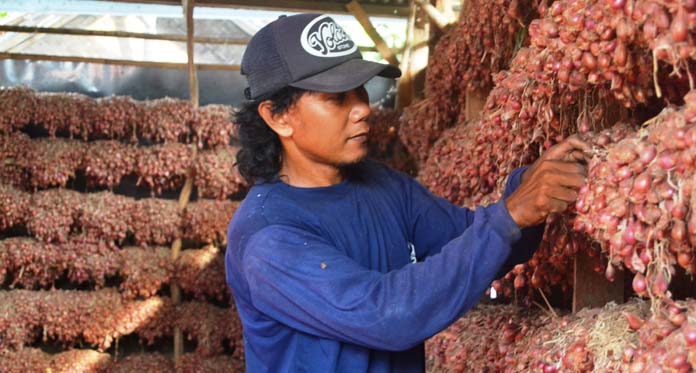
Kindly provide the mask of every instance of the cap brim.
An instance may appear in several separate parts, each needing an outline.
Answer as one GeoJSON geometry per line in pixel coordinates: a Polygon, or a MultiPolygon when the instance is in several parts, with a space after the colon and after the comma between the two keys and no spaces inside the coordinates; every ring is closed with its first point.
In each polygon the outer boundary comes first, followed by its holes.
{"type": "Polygon", "coordinates": [[[397,78],[401,76],[401,71],[395,66],[368,61],[361,59],[351,59],[339,65],[315,75],[290,84],[290,86],[303,89],[322,92],[343,92],[351,90],[364,84],[373,77],[378,76],[389,78],[397,78]]]}

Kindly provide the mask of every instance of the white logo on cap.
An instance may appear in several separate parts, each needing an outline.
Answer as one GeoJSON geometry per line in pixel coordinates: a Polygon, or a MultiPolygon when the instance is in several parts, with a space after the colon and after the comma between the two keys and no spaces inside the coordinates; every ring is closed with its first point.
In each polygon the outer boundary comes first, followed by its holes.
{"type": "Polygon", "coordinates": [[[348,55],[356,51],[357,47],[341,27],[337,24],[328,16],[322,16],[316,18],[303,29],[301,36],[301,44],[304,50],[312,55],[320,57],[338,57],[348,55]]]}

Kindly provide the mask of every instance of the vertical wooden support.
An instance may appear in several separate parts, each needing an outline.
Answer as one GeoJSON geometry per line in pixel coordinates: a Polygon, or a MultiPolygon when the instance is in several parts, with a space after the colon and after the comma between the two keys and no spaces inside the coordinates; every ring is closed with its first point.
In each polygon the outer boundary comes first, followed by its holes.
{"type": "Polygon", "coordinates": [[[355,0],[353,0],[345,5],[346,9],[355,17],[362,26],[365,31],[375,44],[377,49],[383,58],[393,65],[398,66],[399,62],[395,54],[383,39],[371,23],[367,14],[361,5],[355,0]]]}
{"type": "Polygon", "coordinates": [[[422,7],[418,6],[417,9],[415,21],[413,47],[411,54],[411,62],[409,66],[412,79],[412,96],[414,101],[424,97],[425,77],[426,69],[428,64],[429,50],[428,42],[430,38],[430,23],[426,14],[422,7]]]}
{"type": "Polygon", "coordinates": [[[480,92],[467,92],[465,102],[465,117],[467,121],[475,121],[481,118],[481,114],[484,108],[487,96],[487,95],[480,92]]]}
{"type": "Polygon", "coordinates": [[[429,2],[429,0],[416,0],[417,4],[421,6],[432,22],[436,25],[439,30],[444,30],[448,25],[454,21],[453,19],[444,14],[436,7],[429,2]]]}
{"type": "MultiPolygon", "coordinates": [[[[193,12],[195,4],[195,0],[182,0],[182,5],[186,21],[187,39],[187,49],[190,97],[194,108],[198,109],[199,103],[199,94],[198,83],[194,58],[194,42],[193,37],[194,33],[193,12]]],[[[194,177],[192,164],[186,171],[186,180],[179,197],[178,206],[180,211],[184,210],[188,204],[192,190],[194,177]]],[[[176,363],[183,354],[183,334],[180,328],[176,327],[174,331],[174,359],[176,363]]],[[[181,231],[179,237],[172,243],[171,250],[171,258],[174,262],[178,259],[182,246],[181,231]]],[[[173,304],[178,305],[181,301],[181,290],[178,284],[174,282],[171,285],[171,296],[173,304]]],[[[193,144],[192,159],[195,159],[197,155],[197,145],[193,144]]]]}
{"type": "Polygon", "coordinates": [[[410,10],[407,25],[407,34],[400,68],[402,72],[402,75],[399,79],[397,85],[397,91],[395,109],[399,111],[411,104],[413,97],[411,67],[412,52],[414,45],[414,35],[415,21],[417,9],[416,3],[412,1],[410,5],[410,10]]]}
{"type": "Polygon", "coordinates": [[[608,302],[613,301],[619,304],[623,303],[624,297],[624,271],[616,270],[616,278],[612,283],[605,278],[604,273],[598,273],[594,271],[592,258],[584,254],[578,254],[575,256],[574,273],[573,303],[572,308],[574,313],[586,307],[594,308],[603,306],[608,302]]]}
{"type": "Polygon", "coordinates": [[[456,20],[455,14],[453,10],[453,1],[451,0],[437,0],[436,5],[436,7],[446,18],[450,20],[450,22],[455,22],[456,20]]]}

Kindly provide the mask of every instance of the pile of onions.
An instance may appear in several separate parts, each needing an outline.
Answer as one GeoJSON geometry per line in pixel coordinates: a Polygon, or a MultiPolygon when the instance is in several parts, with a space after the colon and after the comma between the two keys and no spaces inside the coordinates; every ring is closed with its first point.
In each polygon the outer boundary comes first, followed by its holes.
{"type": "Polygon", "coordinates": [[[24,290],[0,291],[0,338],[6,347],[18,349],[31,344],[41,337],[37,331],[43,330],[43,338],[50,339],[69,345],[82,341],[103,351],[111,346],[115,338],[135,333],[152,344],[156,338],[171,334],[170,317],[173,311],[173,306],[167,298],[154,297],[143,300],[125,301],[116,289],[103,289],[94,291],[54,290],[50,291],[32,291],[24,290]]]}
{"type": "Polygon", "coordinates": [[[95,101],[86,95],[75,93],[67,93],[39,92],[34,95],[36,103],[32,123],[39,124],[46,129],[51,138],[57,135],[83,138],[81,139],[87,139],[89,135],[88,130],[92,125],[92,120],[96,109],[96,105],[95,101]]]}
{"type": "Polygon", "coordinates": [[[71,232],[72,228],[79,213],[79,206],[83,199],[80,193],[71,190],[61,189],[51,189],[39,192],[32,194],[29,206],[26,221],[26,226],[27,230],[31,235],[44,242],[66,242],[71,232]]]}
{"type": "Polygon", "coordinates": [[[241,372],[245,370],[244,364],[242,359],[244,358],[243,345],[240,344],[236,346],[232,356],[224,355],[219,355],[210,357],[206,357],[193,353],[184,354],[176,364],[177,371],[188,372],[202,371],[203,372],[241,372]]]}
{"type": "Polygon", "coordinates": [[[89,193],[85,194],[65,189],[51,189],[30,194],[10,186],[0,184],[0,201],[7,201],[0,208],[3,214],[0,218],[0,230],[25,226],[31,235],[44,242],[66,242],[70,240],[79,240],[83,242],[101,243],[113,246],[128,242],[131,233],[137,245],[168,245],[176,239],[180,228],[184,238],[192,244],[226,244],[226,229],[239,204],[239,201],[221,200],[198,200],[189,204],[183,214],[179,211],[178,202],[174,200],[149,198],[138,200],[108,192],[89,193]]]}
{"type": "Polygon", "coordinates": [[[86,149],[84,142],[66,139],[53,139],[43,138],[30,141],[30,145],[17,161],[17,164],[24,169],[28,177],[28,187],[33,190],[54,187],[65,187],[68,181],[75,178],[75,172],[81,165],[86,149]]]}
{"type": "Polygon", "coordinates": [[[88,243],[76,240],[58,244],[47,244],[28,237],[12,237],[0,241],[0,270],[2,283],[6,277],[11,279],[10,286],[20,286],[26,289],[50,288],[65,275],[65,279],[75,284],[89,283],[98,289],[104,287],[107,278],[119,276],[123,279],[121,289],[125,298],[132,298],[137,295],[147,296],[154,295],[162,284],[169,283],[173,266],[170,262],[168,248],[127,248],[116,250],[101,243],[88,243]]]}
{"type": "Polygon", "coordinates": [[[138,177],[138,184],[144,184],[151,189],[153,194],[161,195],[164,190],[178,190],[182,188],[186,179],[187,169],[192,165],[192,150],[189,146],[178,143],[169,143],[161,145],[155,145],[141,149],[136,160],[135,172],[138,177]]]}
{"type": "Polygon", "coordinates": [[[159,290],[162,286],[170,283],[173,274],[174,264],[171,259],[171,252],[168,247],[125,247],[119,253],[122,263],[123,263],[119,269],[119,275],[123,278],[123,282],[120,284],[119,289],[125,298],[130,299],[137,297],[150,297],[156,295],[159,290]]]}
{"type": "Polygon", "coordinates": [[[181,217],[177,201],[171,200],[147,198],[137,201],[134,207],[131,217],[131,228],[134,235],[136,245],[145,245],[149,244],[162,245],[167,245],[174,241],[178,236],[182,223],[181,217]]]}
{"type": "Polygon", "coordinates": [[[493,191],[497,182],[490,171],[492,164],[478,162],[483,160],[477,157],[483,146],[476,146],[476,134],[471,126],[465,123],[454,127],[444,132],[441,138],[434,144],[428,160],[422,167],[418,176],[420,182],[436,195],[443,197],[458,205],[473,207],[475,203],[471,200],[471,190],[478,190],[485,194],[493,191]]]}
{"type": "Polygon", "coordinates": [[[168,247],[141,247],[129,246],[116,250],[102,243],[89,243],[78,240],[57,244],[47,244],[28,237],[12,237],[0,241],[0,285],[4,284],[7,278],[9,287],[20,287],[26,289],[46,289],[54,286],[64,278],[73,284],[89,284],[99,289],[104,287],[107,279],[114,279],[120,282],[119,289],[124,299],[154,296],[164,286],[175,280],[185,292],[200,300],[213,299],[225,302],[231,300],[225,278],[224,255],[216,246],[207,246],[202,249],[184,250],[176,261],[171,261],[171,253],[168,247]]]}
{"type": "Polygon", "coordinates": [[[234,357],[223,355],[206,357],[193,353],[184,353],[178,362],[174,363],[167,355],[159,353],[139,353],[117,358],[113,358],[110,354],[87,349],[72,349],[53,354],[48,353],[38,348],[25,348],[21,350],[0,354],[0,366],[11,372],[19,371],[24,372],[44,372],[48,371],[65,372],[95,372],[118,373],[131,373],[137,371],[153,373],[169,373],[173,371],[190,372],[240,372],[245,370],[243,361],[234,357]]]}
{"type": "Polygon", "coordinates": [[[411,174],[415,173],[415,166],[414,161],[408,152],[397,134],[400,124],[400,119],[401,113],[393,109],[377,108],[372,108],[371,115],[366,119],[370,126],[370,131],[368,141],[368,155],[372,158],[380,161],[399,171],[411,174]]]}
{"type": "Polygon", "coordinates": [[[26,152],[30,145],[31,141],[29,137],[22,133],[15,132],[8,135],[0,135],[0,178],[3,184],[7,184],[15,186],[21,186],[27,183],[26,173],[23,167],[19,163],[20,159],[23,159],[26,152]]]}
{"type": "MultiPolygon", "coordinates": [[[[474,187],[460,192],[478,203],[489,193],[492,200],[500,196],[500,189],[491,194],[491,181],[499,180],[518,166],[534,161],[542,151],[572,133],[601,129],[621,118],[621,113],[611,114],[609,108],[620,106],[634,108],[643,103],[650,103],[655,91],[654,79],[659,79],[662,70],[659,65],[653,63],[653,48],[659,48],[644,35],[651,25],[650,17],[640,16],[637,10],[649,6],[660,10],[668,25],[677,20],[677,15],[690,11],[686,6],[662,6],[651,0],[644,0],[636,2],[622,2],[620,7],[613,7],[612,2],[572,1],[557,1],[545,10],[544,17],[530,23],[531,46],[520,50],[511,64],[510,70],[500,72],[495,78],[495,87],[488,97],[481,121],[475,123],[476,141],[472,148],[462,149],[461,153],[476,154],[476,164],[482,164],[489,174],[480,176],[474,187]],[[605,119],[613,115],[617,116],[609,124],[605,119]]],[[[688,87],[689,79],[685,63],[678,62],[674,67],[671,88],[688,87]]],[[[678,89],[667,97],[676,98],[685,93],[678,89]]],[[[678,51],[680,46],[671,44],[678,51]]]]}
{"type": "Polygon", "coordinates": [[[226,146],[213,150],[202,151],[196,158],[193,165],[195,174],[194,184],[196,185],[199,198],[205,198],[224,199],[231,195],[242,191],[246,185],[236,166],[236,155],[239,150],[238,147],[226,146]]]}
{"type": "MultiPolygon", "coordinates": [[[[128,140],[133,142],[137,142],[137,130],[144,115],[144,105],[134,100],[128,96],[110,96],[95,100],[96,107],[89,132],[88,138],[93,139],[115,139],[128,140]]],[[[86,120],[85,126],[89,125],[90,120],[86,120]]]]}
{"type": "Polygon", "coordinates": [[[16,349],[32,343],[37,336],[32,331],[43,329],[46,337],[55,339],[66,344],[75,344],[81,337],[86,343],[103,351],[111,346],[116,338],[135,333],[151,345],[156,338],[173,335],[174,327],[180,327],[189,338],[197,341],[197,353],[206,356],[214,356],[224,352],[225,343],[232,348],[242,343],[241,326],[235,308],[222,308],[199,302],[187,302],[177,306],[172,305],[168,298],[152,297],[142,300],[124,300],[118,292],[112,289],[104,289],[90,292],[65,290],[47,291],[34,291],[16,290],[9,292],[0,291],[1,309],[11,310],[14,312],[0,312],[0,335],[7,345],[16,349]]]}
{"type": "Polygon", "coordinates": [[[112,188],[119,185],[123,177],[134,173],[136,160],[138,153],[138,148],[112,140],[101,140],[87,143],[87,149],[81,167],[84,172],[89,187],[101,187],[112,188]]]}
{"type": "Polygon", "coordinates": [[[182,251],[176,263],[175,280],[182,290],[187,293],[192,294],[195,299],[203,300],[207,299],[216,299],[219,301],[225,301],[229,300],[230,296],[229,288],[226,283],[224,261],[224,253],[214,245],[209,245],[201,249],[192,249],[182,251]]]}
{"type": "Polygon", "coordinates": [[[648,318],[650,307],[645,301],[634,300],[621,305],[610,303],[600,309],[584,309],[577,313],[560,316],[538,308],[526,309],[508,305],[504,306],[479,305],[454,324],[428,341],[425,346],[429,370],[455,372],[484,371],[537,371],[552,372],[624,371],[637,372],[666,370],[680,372],[693,370],[696,366],[696,330],[696,301],[690,300],[662,309],[659,316],[648,318]]]}
{"type": "MultiPolygon", "coordinates": [[[[113,363],[111,355],[93,350],[79,349],[72,349],[62,352],[54,354],[50,354],[38,348],[28,347],[17,351],[5,351],[0,356],[0,365],[9,372],[46,372],[50,370],[58,372],[101,372],[108,368],[113,363]]],[[[0,350],[4,347],[0,344],[0,350]]],[[[148,364],[143,366],[150,367],[148,364]]]]}
{"type": "MultiPolygon", "coordinates": [[[[606,263],[602,263],[599,245],[589,236],[573,229],[575,216],[571,207],[571,211],[564,214],[556,214],[549,216],[546,222],[546,229],[540,245],[530,260],[525,264],[516,266],[513,270],[492,284],[496,291],[510,297],[515,289],[518,295],[525,290],[530,297],[534,294],[535,289],[550,290],[551,285],[559,285],[564,292],[572,287],[572,276],[567,275],[573,272],[575,254],[586,255],[592,259],[594,269],[597,273],[606,271],[606,263]]],[[[633,133],[633,126],[626,123],[619,123],[597,134],[589,133],[583,136],[587,142],[596,146],[605,146],[611,142],[617,142],[633,133]]]]}
{"type": "Polygon", "coordinates": [[[613,277],[614,266],[623,265],[636,274],[633,284],[637,294],[660,298],[668,298],[667,286],[674,271],[673,265],[678,264],[692,274],[696,268],[693,256],[696,243],[696,216],[693,212],[696,196],[693,192],[696,158],[696,91],[692,91],[685,98],[685,104],[682,108],[668,107],[634,134],[630,134],[620,141],[609,139],[596,139],[605,146],[598,147],[590,164],[587,185],[581,188],[576,206],[577,214],[574,225],[575,229],[586,233],[598,241],[609,258],[607,277],[613,277]]]}
{"type": "Polygon", "coordinates": [[[207,105],[197,109],[187,100],[168,98],[143,101],[137,101],[128,96],[112,96],[94,99],[82,94],[59,92],[38,92],[22,86],[0,88],[0,106],[7,108],[0,116],[0,134],[5,135],[23,129],[29,125],[33,124],[43,129],[52,137],[59,136],[89,140],[108,139],[136,143],[140,140],[152,143],[175,142],[196,143],[201,147],[213,148],[230,144],[231,140],[236,137],[236,129],[231,117],[234,109],[225,105],[207,105]]]}
{"type": "Polygon", "coordinates": [[[153,193],[160,195],[165,191],[178,190],[183,186],[187,168],[193,164],[196,172],[195,184],[201,197],[222,199],[245,190],[246,184],[235,167],[237,147],[227,146],[211,150],[202,150],[194,162],[192,159],[192,150],[189,145],[174,143],[141,147],[122,143],[114,140],[100,140],[89,142],[58,138],[46,138],[32,139],[21,133],[15,133],[10,135],[0,136],[0,160],[5,162],[0,167],[0,176],[4,176],[3,183],[21,186],[29,190],[43,189],[56,186],[63,187],[76,178],[77,173],[84,172],[88,187],[102,187],[113,188],[119,185],[124,176],[133,175],[139,177],[139,182],[151,188],[153,193]]]}
{"type": "Polygon", "coordinates": [[[199,108],[191,124],[194,140],[196,141],[199,148],[214,148],[230,145],[232,139],[237,137],[237,130],[235,125],[232,121],[233,110],[230,106],[210,104],[199,108]]]}
{"type": "Polygon", "coordinates": [[[144,139],[158,143],[165,142],[172,142],[185,141],[190,136],[191,130],[189,123],[193,120],[195,112],[193,105],[189,100],[166,98],[147,101],[143,102],[143,114],[140,125],[138,128],[138,137],[144,139]]]}
{"type": "Polygon", "coordinates": [[[188,240],[197,243],[226,245],[227,227],[240,202],[227,200],[198,200],[189,204],[186,208],[183,219],[184,220],[183,237],[188,240]]]}
{"type": "Polygon", "coordinates": [[[187,302],[177,305],[174,316],[174,326],[180,328],[189,340],[194,340],[197,342],[196,353],[205,356],[211,356],[223,354],[226,342],[230,348],[234,348],[242,344],[242,327],[234,307],[230,308],[222,308],[205,303],[195,302],[187,302]]]}
{"type": "Polygon", "coordinates": [[[467,9],[458,23],[447,30],[434,49],[426,71],[426,99],[412,105],[405,110],[404,120],[398,134],[409,151],[421,165],[427,159],[431,146],[441,135],[444,130],[464,121],[466,92],[484,92],[491,88],[492,82],[492,75],[508,67],[514,52],[525,40],[523,31],[528,20],[536,15],[535,11],[537,1],[503,0],[499,1],[475,1],[467,3],[467,9]]]}
{"type": "Polygon", "coordinates": [[[30,195],[9,185],[0,184],[0,231],[3,231],[12,227],[26,224],[27,207],[30,199],[30,195]]]}
{"type": "Polygon", "coordinates": [[[129,219],[123,219],[131,214],[134,207],[133,200],[124,196],[114,194],[110,192],[100,192],[98,193],[81,194],[82,203],[79,206],[79,212],[75,220],[77,226],[76,235],[82,237],[83,240],[88,240],[100,242],[105,241],[110,244],[121,243],[126,237],[129,230],[129,219]]]}
{"type": "Polygon", "coordinates": [[[13,87],[0,88],[0,99],[3,109],[0,115],[0,134],[8,134],[25,127],[33,121],[34,113],[36,109],[36,97],[34,91],[24,86],[17,86],[13,87]]]}

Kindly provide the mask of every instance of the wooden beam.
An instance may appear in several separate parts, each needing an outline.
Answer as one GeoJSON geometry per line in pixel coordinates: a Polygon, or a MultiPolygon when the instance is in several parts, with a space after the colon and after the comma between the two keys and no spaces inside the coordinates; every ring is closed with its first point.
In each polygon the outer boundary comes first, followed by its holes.
{"type": "Polygon", "coordinates": [[[479,92],[466,92],[465,107],[465,116],[466,120],[470,121],[474,121],[480,119],[482,113],[484,108],[487,97],[487,94],[479,92]]]}
{"type": "Polygon", "coordinates": [[[415,21],[417,9],[415,2],[411,2],[411,12],[408,19],[406,34],[406,39],[400,68],[402,72],[402,76],[398,79],[395,108],[398,112],[411,104],[413,97],[412,86],[411,61],[412,51],[414,47],[414,35],[415,21]]]}
{"type": "MultiPolygon", "coordinates": [[[[11,59],[26,60],[49,61],[75,62],[130,66],[181,69],[187,69],[188,65],[185,63],[159,62],[153,61],[140,61],[117,59],[96,58],[71,56],[60,56],[37,54],[15,53],[8,53],[0,52],[0,59],[11,59]]],[[[197,70],[213,70],[240,71],[240,65],[210,64],[196,64],[197,70]]]]}
{"type": "Polygon", "coordinates": [[[611,282],[606,279],[604,273],[598,273],[594,271],[594,263],[588,255],[583,253],[575,255],[574,274],[574,282],[572,311],[575,313],[586,307],[593,308],[601,307],[611,301],[621,304],[624,300],[624,271],[616,270],[615,280],[611,282]]]}
{"type": "Polygon", "coordinates": [[[430,30],[431,25],[423,8],[417,5],[413,40],[414,38],[411,54],[411,59],[409,66],[412,82],[411,86],[413,101],[424,98],[425,79],[429,56],[429,42],[431,33],[430,30]]]}
{"type": "MultiPolygon", "coordinates": [[[[186,42],[186,35],[164,34],[141,33],[118,31],[94,30],[88,30],[69,28],[39,27],[18,26],[10,25],[0,25],[0,32],[30,33],[37,34],[74,35],[83,36],[99,36],[108,37],[131,38],[180,42],[186,42]]],[[[194,43],[199,44],[245,45],[249,42],[250,38],[227,38],[205,37],[194,37],[194,43]]],[[[363,52],[376,52],[378,48],[371,46],[359,46],[358,48],[363,52]]]]}
{"type": "MultiPolygon", "coordinates": [[[[182,5],[186,26],[187,64],[189,79],[189,92],[192,103],[195,108],[199,108],[199,90],[197,76],[196,66],[194,62],[194,22],[193,15],[195,4],[195,0],[182,0],[182,5]]],[[[188,204],[192,190],[194,174],[192,166],[186,170],[186,179],[185,184],[179,196],[179,210],[183,211],[188,204]]],[[[184,352],[183,333],[180,327],[175,327],[174,332],[174,361],[178,362],[184,352]]],[[[180,236],[176,239],[171,248],[171,257],[172,261],[176,261],[179,257],[182,244],[181,231],[179,231],[180,236]]],[[[171,286],[171,292],[172,302],[176,305],[181,302],[181,289],[178,283],[173,282],[171,286]]],[[[193,148],[193,159],[197,154],[197,147],[194,143],[193,148]]]]}
{"type": "Polygon", "coordinates": [[[440,30],[444,30],[448,25],[454,22],[454,19],[449,17],[441,12],[427,0],[415,0],[423,9],[427,14],[430,19],[440,30]]]}
{"type": "Polygon", "coordinates": [[[377,49],[383,58],[393,65],[398,66],[399,63],[394,52],[389,47],[371,23],[367,14],[361,5],[355,0],[353,0],[345,5],[347,10],[352,13],[375,44],[377,49]]]}
{"type": "MultiPolygon", "coordinates": [[[[0,32],[10,32],[27,33],[48,34],[71,35],[112,37],[131,38],[183,42],[187,41],[187,35],[163,34],[141,33],[120,31],[90,30],[69,28],[37,27],[5,25],[0,25],[0,32]]],[[[195,43],[210,44],[239,44],[244,45],[248,43],[249,38],[227,38],[205,37],[194,37],[195,43]]]]}
{"type": "Polygon", "coordinates": [[[451,0],[437,0],[436,5],[437,9],[446,17],[454,21],[456,20],[456,17],[453,8],[453,1],[451,0]]]}
{"type": "Polygon", "coordinates": [[[195,108],[198,108],[199,104],[199,91],[196,67],[194,60],[195,55],[194,46],[194,26],[193,11],[195,4],[195,0],[183,0],[186,21],[187,43],[187,51],[189,79],[189,87],[191,100],[195,108]]]}
{"type": "MultiPolygon", "coordinates": [[[[247,0],[199,0],[196,6],[231,8],[259,9],[295,12],[335,13],[342,14],[351,13],[344,7],[345,2],[335,1],[290,0],[268,0],[256,2],[251,2],[247,0]]],[[[409,7],[408,2],[404,1],[402,5],[385,5],[370,3],[363,4],[363,7],[367,13],[374,16],[395,17],[404,18],[408,16],[409,7]]],[[[119,0],[119,1],[131,3],[152,4],[181,5],[178,0],[119,0]]],[[[112,0],[99,0],[102,1],[114,1],[112,0]]]]}

